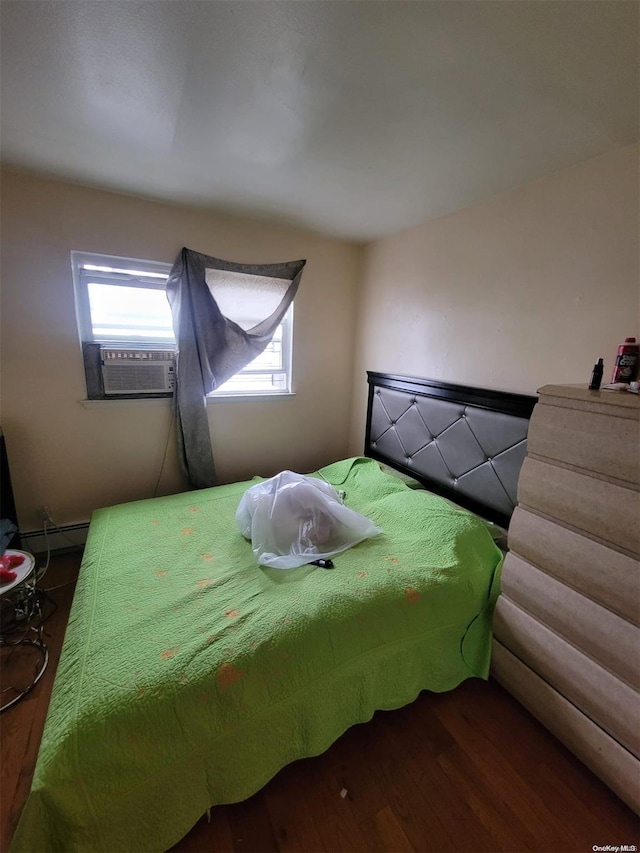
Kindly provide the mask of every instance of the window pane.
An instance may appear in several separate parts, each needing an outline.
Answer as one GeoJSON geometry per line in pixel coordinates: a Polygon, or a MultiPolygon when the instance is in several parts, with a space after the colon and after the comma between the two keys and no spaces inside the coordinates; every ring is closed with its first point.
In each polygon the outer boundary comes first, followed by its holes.
{"type": "Polygon", "coordinates": [[[267,346],[265,350],[245,367],[243,371],[250,371],[253,369],[258,369],[262,370],[267,369],[282,370],[282,346],[281,341],[272,340],[267,346]]]}
{"type": "Polygon", "coordinates": [[[110,339],[133,340],[138,338],[173,341],[174,337],[170,308],[164,291],[150,288],[112,285],[90,282],[88,287],[93,337],[99,340],[110,339]]]}
{"type": "Polygon", "coordinates": [[[249,330],[274,312],[291,284],[290,280],[257,275],[212,269],[205,269],[205,277],[209,288],[223,315],[234,321],[244,329],[249,330]]]}
{"type": "Polygon", "coordinates": [[[278,391],[287,391],[287,386],[286,373],[253,374],[245,372],[240,372],[231,378],[212,393],[214,395],[218,394],[237,393],[254,393],[278,391]]]}

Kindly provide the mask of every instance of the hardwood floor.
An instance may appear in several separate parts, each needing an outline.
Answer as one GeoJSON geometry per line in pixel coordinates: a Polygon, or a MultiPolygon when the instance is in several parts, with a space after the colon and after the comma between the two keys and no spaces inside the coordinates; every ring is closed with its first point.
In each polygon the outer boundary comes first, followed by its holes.
{"type": "MultiPolygon", "coordinates": [[[[391,853],[406,851],[577,851],[587,853],[597,846],[639,845],[638,818],[498,684],[473,679],[448,694],[423,694],[411,705],[393,712],[377,712],[371,722],[351,728],[323,755],[287,766],[259,793],[242,803],[212,808],[172,850],[178,853],[228,853],[380,851],[391,853]]],[[[34,691],[1,717],[0,850],[6,851],[28,792],[73,593],[72,583],[49,593],[59,607],[45,625],[51,660],[44,677],[34,691]]],[[[50,588],[74,579],[80,562],[77,555],[55,556],[42,585],[50,588]]]]}

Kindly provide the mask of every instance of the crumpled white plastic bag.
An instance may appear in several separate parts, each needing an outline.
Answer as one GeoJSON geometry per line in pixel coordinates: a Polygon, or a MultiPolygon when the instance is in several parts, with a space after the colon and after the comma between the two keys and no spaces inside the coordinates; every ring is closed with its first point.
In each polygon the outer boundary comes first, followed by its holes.
{"type": "Polygon", "coordinates": [[[376,536],[383,531],[368,519],[343,504],[337,491],[327,482],[288,471],[284,471],[274,477],[249,488],[242,497],[236,513],[236,520],[243,537],[251,539],[253,552],[259,565],[282,569],[291,569],[321,559],[327,559],[340,553],[368,538],[376,536]]]}

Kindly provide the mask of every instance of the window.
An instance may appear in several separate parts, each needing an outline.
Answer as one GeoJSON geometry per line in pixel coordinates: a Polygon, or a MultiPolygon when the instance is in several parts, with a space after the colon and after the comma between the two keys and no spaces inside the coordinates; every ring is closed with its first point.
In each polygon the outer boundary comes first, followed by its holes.
{"type": "Polygon", "coordinates": [[[113,345],[150,347],[165,346],[175,347],[171,313],[165,292],[166,283],[170,270],[170,265],[72,252],[76,290],[76,301],[81,341],[113,345]]]}
{"type": "MultiPolygon", "coordinates": [[[[171,268],[168,264],[77,252],[72,252],[72,260],[79,331],[84,353],[88,397],[93,398],[115,397],[166,396],[171,393],[166,363],[161,377],[156,371],[160,384],[145,384],[144,373],[150,383],[151,371],[160,369],[159,361],[167,362],[176,346],[170,309],[165,292],[166,282],[171,268]]],[[[293,306],[291,306],[264,352],[214,392],[212,396],[286,393],[290,391],[293,306]]],[[[246,330],[255,324],[245,292],[234,300],[242,308],[242,317],[236,321],[246,330]]],[[[234,320],[231,298],[228,305],[220,306],[234,320]]]]}

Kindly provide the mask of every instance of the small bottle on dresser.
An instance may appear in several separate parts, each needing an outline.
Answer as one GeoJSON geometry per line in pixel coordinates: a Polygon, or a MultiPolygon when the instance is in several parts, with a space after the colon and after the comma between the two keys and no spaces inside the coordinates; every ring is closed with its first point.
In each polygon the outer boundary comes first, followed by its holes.
{"type": "Polygon", "coordinates": [[[603,376],[603,372],[604,366],[603,358],[599,358],[597,363],[594,366],[588,388],[591,390],[599,390],[603,376]]]}

